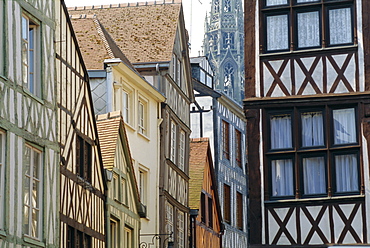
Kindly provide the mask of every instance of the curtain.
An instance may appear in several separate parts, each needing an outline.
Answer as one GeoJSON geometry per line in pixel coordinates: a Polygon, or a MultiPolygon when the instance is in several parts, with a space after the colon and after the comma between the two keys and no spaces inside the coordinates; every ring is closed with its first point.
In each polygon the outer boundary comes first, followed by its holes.
{"type": "Polygon", "coordinates": [[[317,11],[313,12],[298,13],[297,15],[298,23],[297,28],[298,26],[298,47],[301,48],[319,46],[320,44],[320,37],[319,12],[317,11]]]}
{"type": "Polygon", "coordinates": [[[326,183],[325,166],[324,157],[314,157],[310,158],[305,158],[303,159],[304,189],[304,194],[321,194],[326,193],[326,183]]]}
{"type": "Polygon", "coordinates": [[[334,144],[343,144],[354,143],[357,141],[356,136],[356,129],[355,112],[354,108],[350,108],[346,109],[343,109],[333,110],[334,133],[334,144]]]}
{"type": "Polygon", "coordinates": [[[357,154],[349,154],[347,155],[339,155],[335,156],[336,183],[336,188],[337,192],[350,192],[357,191],[359,190],[358,179],[357,154]]]}
{"type": "Polygon", "coordinates": [[[275,196],[292,196],[293,194],[293,164],[291,159],[287,159],[283,160],[272,160],[271,164],[272,178],[272,195],[275,196]]]}
{"type": "Polygon", "coordinates": [[[331,45],[340,44],[352,43],[353,42],[352,37],[352,22],[351,9],[349,8],[340,8],[338,9],[330,9],[329,12],[329,27],[330,43],[331,45]]]}
{"type": "Polygon", "coordinates": [[[323,119],[323,117],[322,112],[306,112],[308,113],[304,113],[301,115],[302,125],[302,147],[323,146],[324,144],[323,119]]]}
{"type": "Polygon", "coordinates": [[[287,4],[287,0],[266,0],[266,6],[270,6],[281,5],[287,4]]]}
{"type": "Polygon", "coordinates": [[[288,33],[288,16],[289,15],[285,14],[284,15],[280,15],[270,16],[267,17],[267,50],[271,51],[276,50],[282,50],[287,49],[289,48],[288,33]]]}
{"type": "Polygon", "coordinates": [[[283,115],[281,116],[272,116],[270,120],[271,128],[271,149],[279,149],[290,148],[292,147],[292,143],[291,116],[289,115],[283,115]]]}
{"type": "Polygon", "coordinates": [[[319,0],[297,0],[297,3],[301,3],[312,2],[316,2],[319,0]]]}

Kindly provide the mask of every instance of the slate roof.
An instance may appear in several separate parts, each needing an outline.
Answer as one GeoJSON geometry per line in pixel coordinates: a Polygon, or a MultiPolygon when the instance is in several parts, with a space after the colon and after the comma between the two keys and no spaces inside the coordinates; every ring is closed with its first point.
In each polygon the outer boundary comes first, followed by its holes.
{"type": "MultiPolygon", "coordinates": [[[[207,155],[209,144],[209,138],[194,138],[196,139],[191,139],[190,146],[189,170],[190,177],[189,184],[189,207],[192,209],[200,209],[200,203],[201,193],[203,186],[203,181],[205,166],[207,165],[206,160],[207,162],[207,155]]],[[[214,165],[209,165],[212,166],[214,165]]]]}
{"type": "MultiPolygon", "coordinates": [[[[112,37],[118,46],[132,63],[144,63],[170,61],[172,57],[173,47],[181,9],[181,0],[163,0],[159,1],[139,3],[132,3],[83,7],[76,7],[68,8],[70,14],[73,18],[88,15],[94,15],[105,28],[112,37]]],[[[94,43],[97,49],[102,45],[94,43]]]]}

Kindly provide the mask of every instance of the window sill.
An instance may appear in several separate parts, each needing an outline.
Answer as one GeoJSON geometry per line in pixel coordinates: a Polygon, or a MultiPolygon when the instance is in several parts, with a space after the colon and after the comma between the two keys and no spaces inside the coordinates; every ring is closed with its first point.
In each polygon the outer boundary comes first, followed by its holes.
{"type": "Polygon", "coordinates": [[[126,123],[125,121],[124,125],[125,123],[125,127],[129,128],[131,131],[135,132],[136,130],[130,123],[126,123]]]}
{"type": "Polygon", "coordinates": [[[139,132],[138,133],[139,135],[148,141],[150,141],[150,138],[146,135],[139,132]]]}
{"type": "Polygon", "coordinates": [[[331,47],[306,49],[290,51],[276,52],[261,53],[259,56],[260,57],[271,57],[284,55],[301,54],[309,54],[317,52],[331,51],[347,49],[351,49],[358,48],[358,45],[344,45],[342,46],[335,46],[331,47]]]}
{"type": "Polygon", "coordinates": [[[338,200],[338,201],[342,200],[346,200],[351,199],[351,200],[356,199],[364,199],[365,197],[365,195],[345,195],[347,196],[342,196],[324,197],[310,198],[292,199],[284,199],[274,200],[264,201],[265,204],[270,204],[287,203],[291,203],[314,202],[324,201],[333,200],[338,200]]]}
{"type": "Polygon", "coordinates": [[[30,97],[38,102],[43,105],[44,105],[44,101],[43,100],[32,93],[27,89],[24,88],[23,90],[24,92],[25,93],[30,97]]]}
{"type": "Polygon", "coordinates": [[[0,229],[0,237],[6,237],[7,235],[5,231],[0,229]]]}
{"type": "Polygon", "coordinates": [[[24,236],[24,239],[25,243],[26,243],[38,246],[39,247],[45,247],[45,244],[42,242],[33,238],[26,236],[24,236]]]}
{"type": "Polygon", "coordinates": [[[8,78],[2,75],[0,75],[0,78],[6,80],[4,81],[8,81],[8,78]]]}

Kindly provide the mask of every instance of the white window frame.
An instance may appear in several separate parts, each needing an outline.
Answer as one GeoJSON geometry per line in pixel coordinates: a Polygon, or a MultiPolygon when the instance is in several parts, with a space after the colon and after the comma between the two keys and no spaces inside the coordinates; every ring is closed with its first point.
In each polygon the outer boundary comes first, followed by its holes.
{"type": "Polygon", "coordinates": [[[22,70],[23,84],[26,89],[32,94],[36,96],[41,98],[42,93],[42,89],[40,74],[41,57],[39,54],[41,50],[40,47],[40,36],[39,34],[40,24],[36,21],[25,14],[23,14],[21,20],[21,25],[22,29],[21,31],[22,61],[22,70]]]}
{"type": "MultiPolygon", "coordinates": [[[[0,216],[5,216],[5,168],[6,164],[5,161],[6,141],[6,133],[0,130],[0,216]]],[[[5,225],[4,220],[6,218],[0,218],[0,229],[4,229],[5,225]]]]}
{"type": "Polygon", "coordinates": [[[173,121],[171,121],[171,125],[170,130],[171,128],[170,141],[170,157],[171,161],[175,163],[176,153],[176,123],[173,121]]]}
{"type": "Polygon", "coordinates": [[[179,160],[178,167],[182,170],[184,170],[185,164],[185,143],[186,145],[185,138],[185,131],[183,130],[180,131],[179,149],[179,160]]]}
{"type": "Polygon", "coordinates": [[[148,103],[143,98],[139,97],[138,106],[138,132],[143,135],[146,136],[148,135],[148,119],[147,114],[148,116],[148,109],[147,111],[148,105],[148,103]]]}
{"type": "Polygon", "coordinates": [[[178,211],[177,214],[177,238],[178,248],[184,248],[185,246],[185,233],[184,229],[185,223],[185,216],[184,212],[180,211],[178,211]]]}
{"type": "Polygon", "coordinates": [[[118,247],[119,245],[119,222],[111,218],[110,221],[110,237],[111,247],[118,247]]]}
{"type": "MultiPolygon", "coordinates": [[[[29,181],[29,188],[24,187],[24,235],[30,237],[41,240],[42,236],[42,220],[43,210],[42,206],[43,184],[43,173],[42,175],[43,167],[43,152],[38,148],[29,144],[25,144],[25,153],[29,148],[29,174],[27,171],[27,167],[25,167],[25,176],[24,185],[26,186],[28,179],[29,181]],[[33,195],[33,190],[35,183],[38,183],[37,192],[38,199],[31,203],[31,195],[33,195]],[[36,165],[34,164],[35,160],[35,154],[39,154],[38,169],[38,175],[35,175],[34,169],[36,165]],[[32,230],[32,222],[37,222],[37,230],[32,230]],[[38,212],[38,217],[34,218],[30,213],[34,212],[32,211],[38,212]]],[[[27,157],[25,155],[24,160],[25,165],[27,157]]]]}
{"type": "Polygon", "coordinates": [[[122,90],[122,113],[124,122],[129,123],[130,118],[129,117],[129,106],[130,96],[128,92],[124,90],[122,90]]]}
{"type": "Polygon", "coordinates": [[[125,226],[124,231],[125,235],[124,236],[125,242],[125,246],[123,247],[132,248],[133,248],[133,230],[127,226],[125,226]]]}
{"type": "Polygon", "coordinates": [[[148,181],[147,183],[148,178],[147,173],[149,173],[141,168],[139,170],[139,187],[140,199],[143,204],[146,204],[147,202],[147,189],[148,181]]]}
{"type": "MultiPolygon", "coordinates": [[[[166,200],[165,205],[165,209],[166,213],[165,220],[165,230],[167,234],[173,234],[174,228],[174,215],[173,210],[174,212],[174,207],[169,203],[166,200]]],[[[168,241],[172,241],[173,239],[173,235],[170,235],[168,241]]]]}

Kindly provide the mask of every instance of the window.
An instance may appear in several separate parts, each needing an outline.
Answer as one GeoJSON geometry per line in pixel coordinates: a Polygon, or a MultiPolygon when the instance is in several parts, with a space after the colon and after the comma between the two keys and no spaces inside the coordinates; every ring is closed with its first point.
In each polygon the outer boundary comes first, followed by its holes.
{"type": "Polygon", "coordinates": [[[181,59],[175,54],[174,53],[172,59],[172,63],[173,69],[172,67],[173,73],[173,79],[179,87],[180,86],[181,86],[182,68],[182,66],[181,59]]]}
{"type": "Polygon", "coordinates": [[[234,46],[234,33],[228,32],[224,32],[223,35],[223,48],[225,49],[229,48],[232,49],[236,48],[234,46]]]}
{"type": "Polygon", "coordinates": [[[42,187],[42,170],[43,157],[42,151],[30,145],[26,144],[25,148],[24,161],[23,159],[25,175],[24,182],[24,217],[23,230],[25,235],[38,239],[41,239],[42,231],[41,233],[42,217],[42,194],[43,196],[42,187]]]}
{"type": "Polygon", "coordinates": [[[113,199],[116,200],[120,200],[120,195],[121,197],[120,190],[119,175],[118,175],[114,172],[112,172],[113,174],[112,184],[113,188],[113,199]]]}
{"type": "Polygon", "coordinates": [[[122,93],[122,110],[123,118],[124,122],[128,123],[130,122],[129,115],[129,103],[130,99],[128,98],[130,98],[129,93],[123,90],[122,93]]]}
{"type": "MultiPolygon", "coordinates": [[[[6,53],[5,54],[4,42],[3,40],[5,36],[4,31],[4,24],[0,25],[0,61],[0,75],[3,75],[4,73],[4,63],[5,57],[4,57],[6,53]]],[[[0,1],[0,20],[5,20],[4,11],[4,1],[0,1]]],[[[0,223],[0,227],[1,229],[1,225],[0,223]]]]}
{"type": "Polygon", "coordinates": [[[76,150],[77,148],[76,155],[76,174],[82,178],[90,182],[91,182],[92,168],[92,148],[90,144],[79,135],[77,135],[76,138],[76,150]]]}
{"type": "MultiPolygon", "coordinates": [[[[165,230],[167,234],[172,234],[174,230],[173,228],[174,222],[173,214],[174,208],[170,203],[166,202],[165,207],[166,214],[165,219],[165,230]]],[[[172,241],[173,239],[173,237],[171,235],[170,238],[167,240],[172,241]]]]}
{"type": "Polygon", "coordinates": [[[142,170],[139,170],[139,184],[140,182],[139,188],[140,198],[142,203],[145,204],[146,204],[147,193],[147,172],[142,170]]]}
{"type": "Polygon", "coordinates": [[[185,246],[185,230],[184,232],[185,224],[185,216],[184,212],[180,211],[178,211],[177,214],[177,224],[178,222],[177,231],[177,238],[178,248],[184,248],[185,246]]]}
{"type": "Polygon", "coordinates": [[[231,222],[231,193],[230,186],[225,184],[224,185],[224,219],[226,223],[230,224],[231,222]]]}
{"type": "Polygon", "coordinates": [[[125,231],[124,229],[125,235],[125,246],[123,247],[132,248],[133,248],[133,230],[129,227],[125,226],[125,231]]]}
{"type": "Polygon", "coordinates": [[[139,117],[138,124],[138,130],[140,134],[147,135],[148,131],[147,119],[147,103],[141,99],[140,98],[138,105],[138,119],[139,117]]]}
{"type": "Polygon", "coordinates": [[[211,228],[213,228],[213,203],[212,198],[208,196],[208,202],[207,200],[208,206],[208,226],[211,228]]]}
{"type": "Polygon", "coordinates": [[[360,187],[359,162],[360,146],[358,141],[357,120],[357,107],[335,108],[328,106],[322,106],[312,110],[296,108],[279,113],[271,112],[268,117],[270,130],[269,147],[266,157],[269,162],[270,180],[270,196],[278,198],[296,198],[358,194],[360,187]],[[296,127],[293,132],[292,126],[296,127]]]}
{"type": "Polygon", "coordinates": [[[224,12],[230,12],[231,10],[231,0],[224,0],[224,12]]]}
{"type": "Polygon", "coordinates": [[[206,196],[202,191],[201,196],[201,222],[206,223],[206,196]]]}
{"type": "Polygon", "coordinates": [[[92,240],[91,236],[88,235],[70,226],[68,226],[67,229],[67,248],[88,248],[92,247],[92,240]]]}
{"type": "Polygon", "coordinates": [[[235,71],[234,66],[229,62],[225,64],[224,69],[224,93],[229,95],[232,96],[233,92],[234,81],[235,75],[234,76],[235,71]]]}
{"type": "Polygon", "coordinates": [[[185,137],[185,133],[182,129],[180,133],[180,137],[179,157],[179,168],[182,170],[184,170],[185,162],[185,142],[186,144],[185,137]]]}
{"type": "Polygon", "coordinates": [[[173,121],[171,121],[171,126],[170,149],[170,157],[171,161],[175,163],[176,153],[176,123],[173,121]]]}
{"type": "Polygon", "coordinates": [[[241,132],[239,130],[235,130],[235,158],[237,166],[242,167],[242,143],[241,132]]]}
{"type": "MultiPolygon", "coordinates": [[[[0,216],[5,216],[5,169],[5,158],[6,144],[5,140],[6,134],[0,130],[0,216]]],[[[0,218],[0,229],[3,229],[4,227],[4,218],[0,218]]]]}
{"type": "Polygon", "coordinates": [[[112,219],[110,219],[110,236],[111,246],[109,247],[116,247],[120,246],[118,244],[119,237],[118,239],[119,234],[118,227],[119,227],[118,222],[112,219]]]}
{"type": "Polygon", "coordinates": [[[243,230],[243,195],[241,193],[237,192],[236,203],[236,212],[237,228],[241,230],[243,230]]]}
{"type": "Polygon", "coordinates": [[[230,151],[229,134],[229,123],[223,120],[222,121],[222,143],[223,157],[227,159],[231,158],[230,157],[230,151]]]}
{"type": "Polygon", "coordinates": [[[22,18],[22,69],[23,85],[33,94],[41,98],[41,82],[39,72],[39,68],[41,56],[39,56],[40,51],[39,38],[39,26],[36,21],[30,18],[29,16],[23,15],[22,18]]]}
{"type": "Polygon", "coordinates": [[[294,50],[316,48],[343,45],[348,45],[353,44],[354,40],[353,13],[353,1],[333,0],[266,0],[263,9],[265,32],[264,44],[265,42],[265,52],[272,52],[294,50]]]}

